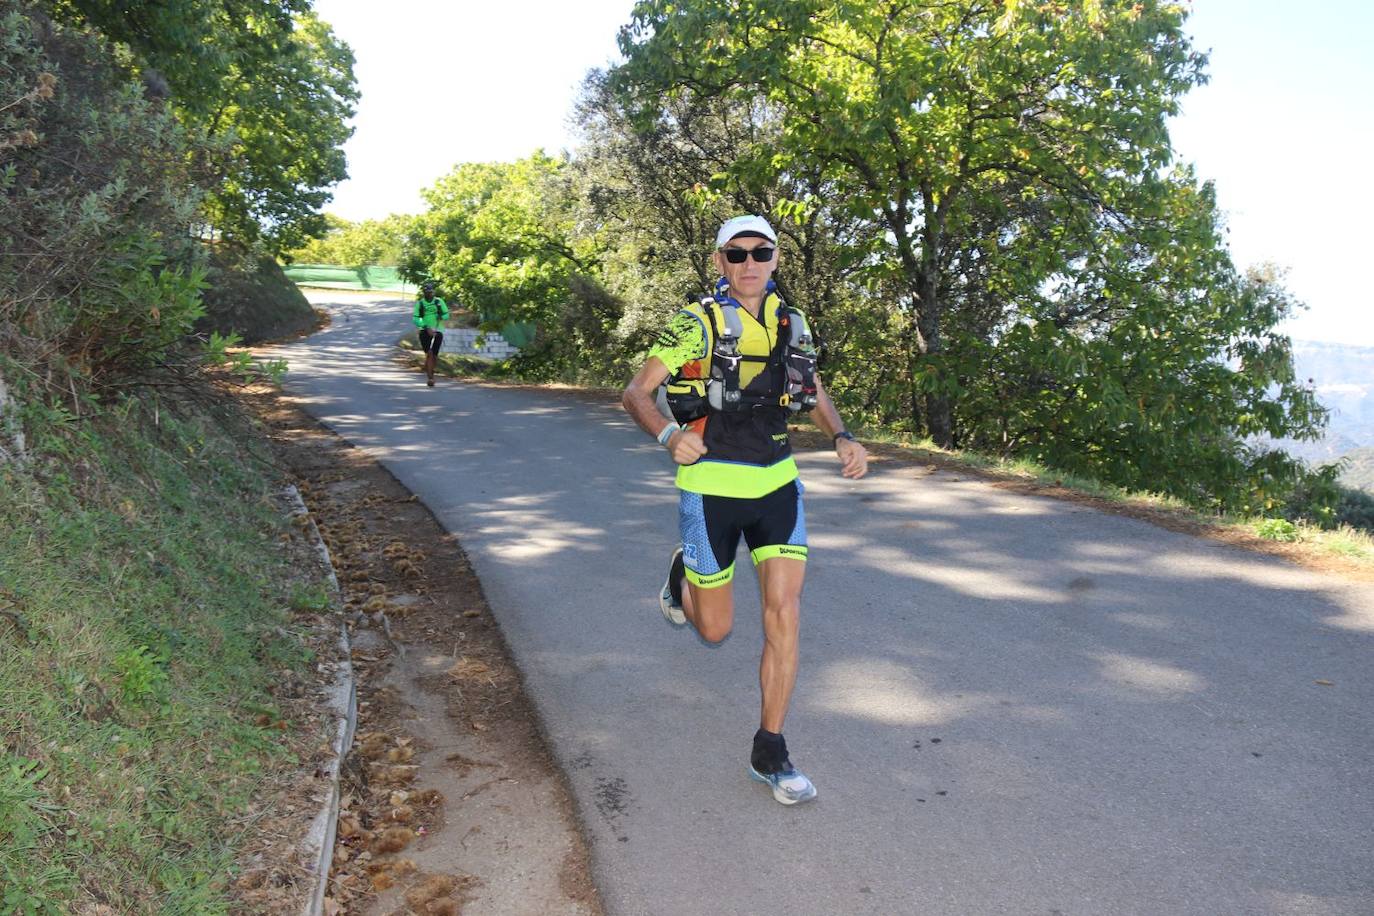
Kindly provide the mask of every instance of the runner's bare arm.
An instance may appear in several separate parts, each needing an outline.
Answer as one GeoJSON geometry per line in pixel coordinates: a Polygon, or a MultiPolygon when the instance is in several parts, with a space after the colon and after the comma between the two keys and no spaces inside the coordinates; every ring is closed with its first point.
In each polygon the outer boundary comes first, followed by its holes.
{"type": "MultiPolygon", "coordinates": [[[[817,397],[817,404],[811,413],[812,420],[824,434],[833,438],[846,428],[843,421],[818,375],[816,379],[817,397]]],[[[860,443],[849,439],[839,438],[834,440],[836,452],[842,463],[841,472],[845,478],[858,479],[866,475],[868,455],[866,450],[860,443]]]]}
{"type": "MultiPolygon", "coordinates": [[[[650,357],[627,385],[622,394],[622,405],[641,429],[656,438],[670,422],[660,413],[656,404],[657,387],[669,376],[668,368],[656,357],[650,357]]],[[[699,435],[691,430],[682,429],[673,433],[667,441],[666,446],[672,454],[675,462],[681,464],[690,464],[705,454],[706,448],[699,435]]]]}

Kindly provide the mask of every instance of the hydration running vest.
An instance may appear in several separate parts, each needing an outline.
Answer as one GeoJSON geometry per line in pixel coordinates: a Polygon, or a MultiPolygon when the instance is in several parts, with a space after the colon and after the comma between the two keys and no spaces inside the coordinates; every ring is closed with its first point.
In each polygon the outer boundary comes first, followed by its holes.
{"type": "Polygon", "coordinates": [[[700,355],[681,363],[663,391],[675,418],[701,435],[708,452],[694,464],[677,466],[676,484],[681,490],[708,495],[742,498],[760,498],[797,478],[797,469],[791,453],[787,424],[794,411],[809,410],[816,402],[815,353],[803,315],[783,304],[769,286],[757,320],[727,296],[728,286],[721,280],[715,297],[691,304],[683,311],[700,323],[704,345],[700,355]]]}
{"type": "Polygon", "coordinates": [[[703,374],[700,360],[687,364],[665,383],[667,403],[676,421],[685,425],[715,411],[730,412],[781,407],[792,413],[807,412],[815,407],[817,399],[815,379],[817,354],[805,316],[768,294],[762,311],[766,322],[768,305],[777,300],[776,340],[770,352],[763,354],[741,352],[739,344],[744,332],[739,306],[729,299],[706,297],[696,304],[707,323],[706,345],[708,370],[703,374]],[[746,384],[741,384],[741,365],[746,362],[763,364],[746,384]]]}

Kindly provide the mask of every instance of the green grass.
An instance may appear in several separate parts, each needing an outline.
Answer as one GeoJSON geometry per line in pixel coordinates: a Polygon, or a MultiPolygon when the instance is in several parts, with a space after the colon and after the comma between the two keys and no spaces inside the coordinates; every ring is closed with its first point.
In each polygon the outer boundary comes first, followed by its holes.
{"type": "Polygon", "coordinates": [[[164,405],[154,427],[149,411],[133,407],[124,422],[68,429],[53,442],[66,441],[65,458],[39,458],[31,471],[0,467],[0,680],[0,913],[70,913],[84,904],[104,903],[117,912],[226,913],[235,843],[241,841],[243,813],[273,769],[292,763],[281,734],[257,726],[257,711],[273,708],[274,671],[307,664],[310,653],[289,633],[291,605],[300,596],[279,543],[286,524],[270,499],[272,483],[238,441],[204,420],[178,418],[164,405]]]}
{"type": "Polygon", "coordinates": [[[1323,548],[1331,554],[1359,560],[1367,560],[1374,564],[1374,538],[1365,533],[1346,527],[1337,530],[1320,532],[1323,548]]]}
{"type": "Polygon", "coordinates": [[[1297,526],[1290,521],[1280,518],[1266,518],[1258,522],[1255,526],[1256,534],[1263,539],[1280,542],[1293,542],[1299,540],[1300,534],[1297,526]]]}

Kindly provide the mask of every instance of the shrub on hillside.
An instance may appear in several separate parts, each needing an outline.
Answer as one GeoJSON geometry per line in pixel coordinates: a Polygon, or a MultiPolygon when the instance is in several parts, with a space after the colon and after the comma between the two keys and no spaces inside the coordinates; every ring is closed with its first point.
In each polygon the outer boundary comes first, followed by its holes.
{"type": "Polygon", "coordinates": [[[207,333],[213,331],[225,336],[235,334],[244,342],[250,344],[306,331],[315,325],[315,313],[303,294],[286,276],[275,259],[250,252],[238,246],[222,243],[211,246],[203,300],[205,313],[196,323],[196,330],[207,333]]]}
{"type": "Polygon", "coordinates": [[[34,388],[33,397],[69,391],[73,380],[98,392],[124,384],[163,364],[202,313],[199,291],[204,276],[192,228],[198,217],[204,182],[197,165],[205,148],[188,135],[159,99],[146,97],[143,83],[117,64],[115,52],[97,36],[50,21],[26,5],[8,4],[0,20],[0,150],[6,159],[0,177],[5,204],[0,210],[0,357],[14,365],[4,371],[15,388],[34,388]]]}
{"type": "Polygon", "coordinates": [[[1359,489],[1341,486],[1339,498],[1335,508],[1335,519],[1337,524],[1342,524],[1374,534],[1374,495],[1359,489]]]}
{"type": "Polygon", "coordinates": [[[1345,461],[1338,461],[1304,473],[1300,482],[1284,505],[1284,516],[1290,519],[1310,522],[1325,528],[1333,528],[1343,525],[1374,533],[1374,495],[1340,483],[1340,477],[1345,468],[1345,461]]]}

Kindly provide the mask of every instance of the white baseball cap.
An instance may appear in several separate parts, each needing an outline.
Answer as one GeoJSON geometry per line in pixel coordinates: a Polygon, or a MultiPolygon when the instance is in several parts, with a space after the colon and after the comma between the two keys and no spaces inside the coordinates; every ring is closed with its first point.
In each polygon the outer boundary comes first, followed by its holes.
{"type": "Polygon", "coordinates": [[[777,243],[777,237],[771,226],[762,217],[755,215],[742,215],[731,218],[721,225],[716,238],[716,248],[723,248],[730,240],[740,236],[760,236],[775,244],[777,243]]]}

